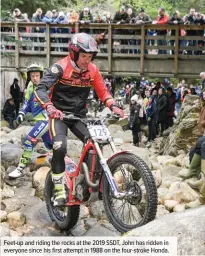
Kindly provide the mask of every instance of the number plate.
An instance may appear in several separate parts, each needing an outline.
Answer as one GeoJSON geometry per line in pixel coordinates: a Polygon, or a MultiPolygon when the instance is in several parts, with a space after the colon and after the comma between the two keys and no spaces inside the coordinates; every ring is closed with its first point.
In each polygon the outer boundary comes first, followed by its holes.
{"type": "Polygon", "coordinates": [[[107,140],[107,139],[109,135],[109,131],[107,130],[108,129],[100,125],[95,125],[91,127],[90,126],[89,131],[91,136],[96,138],[97,139],[103,140],[107,140]]]}

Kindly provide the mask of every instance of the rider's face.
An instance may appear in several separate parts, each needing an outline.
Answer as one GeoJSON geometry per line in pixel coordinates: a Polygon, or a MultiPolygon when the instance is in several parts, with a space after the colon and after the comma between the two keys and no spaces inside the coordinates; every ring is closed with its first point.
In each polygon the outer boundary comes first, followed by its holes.
{"type": "Polygon", "coordinates": [[[84,70],[87,69],[88,66],[92,59],[93,55],[94,54],[84,53],[79,53],[79,57],[77,63],[77,65],[79,68],[84,70]]]}
{"type": "Polygon", "coordinates": [[[38,85],[40,81],[40,72],[31,72],[30,75],[31,80],[34,85],[38,85]]]}

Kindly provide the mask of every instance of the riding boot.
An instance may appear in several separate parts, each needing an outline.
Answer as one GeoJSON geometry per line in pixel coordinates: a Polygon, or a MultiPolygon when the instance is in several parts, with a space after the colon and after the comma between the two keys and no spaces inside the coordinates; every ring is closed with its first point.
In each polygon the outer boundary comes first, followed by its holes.
{"type": "Polygon", "coordinates": [[[57,174],[52,173],[52,179],[54,186],[54,192],[53,205],[56,206],[63,206],[65,204],[66,198],[66,194],[64,182],[64,171],[63,173],[57,174]]]}
{"type": "Polygon", "coordinates": [[[30,160],[31,159],[27,157],[23,154],[19,162],[19,164],[17,168],[8,175],[9,177],[14,179],[17,178],[18,178],[24,175],[24,170],[28,164],[30,160]]]}
{"type": "Polygon", "coordinates": [[[185,208],[195,208],[202,205],[205,205],[205,159],[202,159],[201,163],[202,169],[202,173],[203,171],[202,176],[203,176],[202,179],[203,184],[202,185],[200,189],[200,195],[198,199],[193,202],[189,202],[191,203],[185,205],[185,208]]]}
{"type": "Polygon", "coordinates": [[[185,169],[179,172],[178,176],[185,179],[191,178],[191,177],[199,175],[201,164],[201,156],[195,153],[190,164],[189,170],[185,169]]]}

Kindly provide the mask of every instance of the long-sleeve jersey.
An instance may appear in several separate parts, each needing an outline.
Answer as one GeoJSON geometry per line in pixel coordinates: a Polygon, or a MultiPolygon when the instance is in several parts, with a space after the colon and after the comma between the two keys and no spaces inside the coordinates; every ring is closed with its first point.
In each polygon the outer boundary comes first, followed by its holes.
{"type": "Polygon", "coordinates": [[[90,89],[92,87],[94,88],[98,96],[102,102],[106,102],[108,99],[112,99],[112,97],[105,86],[104,81],[96,66],[92,63],[89,64],[87,70],[81,71],[76,69],[68,56],[62,59],[49,68],[48,70],[42,78],[38,86],[35,90],[35,95],[39,102],[44,107],[51,101],[55,107],[60,110],[70,112],[76,114],[84,115],[87,113],[86,102],[89,95],[90,89]],[[51,91],[50,98],[47,93],[47,89],[51,91]]]}
{"type": "Polygon", "coordinates": [[[39,103],[34,96],[34,89],[35,87],[31,81],[30,81],[28,85],[26,93],[24,102],[22,107],[19,113],[22,113],[26,115],[28,113],[32,113],[33,119],[35,121],[49,120],[46,112],[39,103]]]}

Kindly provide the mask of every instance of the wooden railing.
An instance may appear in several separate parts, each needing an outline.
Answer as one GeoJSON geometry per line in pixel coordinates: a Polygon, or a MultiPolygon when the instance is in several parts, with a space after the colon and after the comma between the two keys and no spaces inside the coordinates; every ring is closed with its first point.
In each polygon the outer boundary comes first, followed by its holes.
{"type": "Polygon", "coordinates": [[[147,67],[147,60],[162,60],[160,61],[172,60],[173,67],[172,70],[172,75],[177,76],[179,72],[179,60],[186,60],[191,65],[191,60],[199,60],[203,70],[205,67],[205,39],[204,35],[205,25],[201,26],[193,25],[141,25],[129,24],[125,25],[109,24],[91,24],[87,25],[55,24],[33,23],[18,23],[2,22],[1,43],[1,47],[2,57],[7,56],[10,54],[15,54],[15,68],[23,70],[26,66],[20,62],[20,58],[25,57],[30,58],[31,56],[42,57],[46,60],[44,64],[49,68],[56,56],[65,56],[69,53],[67,49],[69,40],[72,36],[69,29],[75,29],[76,32],[87,31],[95,36],[103,32],[105,33],[105,38],[103,42],[99,47],[98,59],[106,59],[107,66],[100,68],[110,74],[117,73],[119,69],[122,74],[125,73],[128,75],[134,73],[143,75],[146,71],[147,67]],[[175,31],[175,35],[148,35],[149,30],[161,31],[159,30],[175,31]],[[139,66],[136,70],[128,72],[133,69],[128,65],[132,65],[130,60],[139,60],[139,66]],[[182,29],[187,32],[192,31],[197,35],[191,36],[181,36],[180,33],[182,29]],[[53,33],[57,29],[67,29],[66,33],[53,33]],[[42,32],[36,32],[37,26],[42,32]],[[21,30],[30,29],[30,33],[21,30]],[[121,65],[127,65],[123,68],[119,67],[121,65]],[[198,35],[200,30],[202,35],[198,35]],[[129,60],[126,64],[124,60],[129,60]]]}

